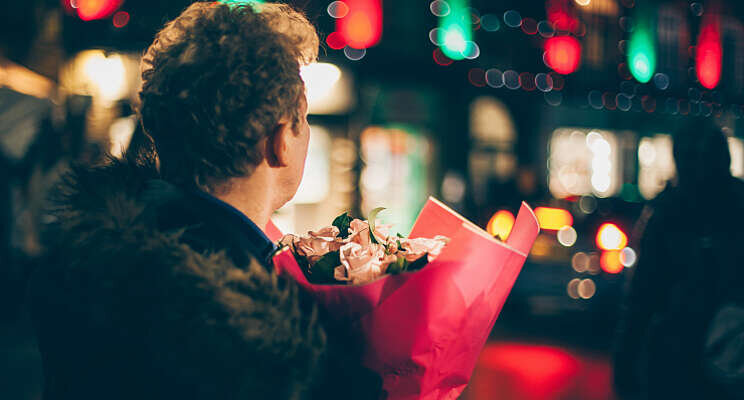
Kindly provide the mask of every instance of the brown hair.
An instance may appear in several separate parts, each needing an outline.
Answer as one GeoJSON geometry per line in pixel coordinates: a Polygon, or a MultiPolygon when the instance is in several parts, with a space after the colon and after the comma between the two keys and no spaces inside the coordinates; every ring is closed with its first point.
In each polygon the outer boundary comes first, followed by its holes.
{"type": "Polygon", "coordinates": [[[287,5],[268,3],[231,5],[199,2],[193,4],[161,30],[143,57],[142,66],[141,114],[143,126],[152,139],[157,152],[163,177],[177,184],[192,185],[207,191],[215,191],[233,177],[250,175],[265,156],[259,146],[284,116],[298,122],[300,103],[305,89],[300,74],[300,65],[312,62],[317,57],[318,39],[315,29],[303,15],[287,5]]]}

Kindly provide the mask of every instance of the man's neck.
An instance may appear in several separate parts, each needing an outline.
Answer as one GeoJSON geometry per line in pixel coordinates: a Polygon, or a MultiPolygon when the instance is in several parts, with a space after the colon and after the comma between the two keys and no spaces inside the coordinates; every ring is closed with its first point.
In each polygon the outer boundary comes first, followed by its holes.
{"type": "Polygon", "coordinates": [[[260,228],[264,231],[274,210],[274,193],[270,184],[266,173],[258,167],[255,172],[249,177],[232,179],[228,190],[221,193],[215,193],[214,196],[223,201],[229,204],[241,212],[260,228]]]}

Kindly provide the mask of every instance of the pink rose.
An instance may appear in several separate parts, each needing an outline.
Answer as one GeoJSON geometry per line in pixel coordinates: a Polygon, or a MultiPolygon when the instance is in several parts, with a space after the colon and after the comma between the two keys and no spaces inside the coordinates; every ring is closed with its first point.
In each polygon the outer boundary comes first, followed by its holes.
{"type": "Polygon", "coordinates": [[[442,249],[447,243],[449,239],[443,236],[437,236],[433,239],[427,238],[401,239],[401,245],[405,251],[404,255],[407,261],[412,262],[417,260],[427,254],[428,254],[428,261],[432,261],[440,254],[442,249]]]}
{"type": "Polygon", "coordinates": [[[307,258],[308,262],[312,265],[319,259],[326,254],[330,252],[339,250],[343,242],[338,236],[339,230],[334,226],[329,226],[316,231],[308,232],[308,236],[303,236],[296,238],[294,244],[297,253],[307,258]]]}
{"type": "Polygon", "coordinates": [[[365,247],[355,242],[350,242],[343,245],[340,250],[340,257],[341,265],[334,270],[334,276],[336,280],[343,281],[348,281],[352,284],[362,284],[373,280],[384,274],[382,263],[385,256],[384,247],[373,244],[365,247]]]}
{"type": "MultiPolygon", "coordinates": [[[[357,219],[353,219],[350,224],[349,231],[349,235],[346,242],[354,242],[366,247],[371,244],[369,225],[368,221],[364,221],[357,219]]],[[[389,231],[391,225],[379,225],[375,227],[375,236],[381,244],[388,241],[389,231]]]]}
{"type": "Polygon", "coordinates": [[[370,239],[369,228],[367,221],[363,221],[358,219],[354,219],[350,222],[349,231],[349,235],[347,238],[347,242],[356,243],[364,247],[368,247],[371,243],[370,239]]]}

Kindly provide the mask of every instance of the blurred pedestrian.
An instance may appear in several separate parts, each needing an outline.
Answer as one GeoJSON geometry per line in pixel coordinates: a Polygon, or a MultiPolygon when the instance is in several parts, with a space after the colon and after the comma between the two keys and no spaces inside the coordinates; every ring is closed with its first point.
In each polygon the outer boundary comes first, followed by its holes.
{"type": "Polygon", "coordinates": [[[645,214],[649,215],[641,239],[639,261],[630,285],[615,355],[615,388],[624,399],[725,399],[730,397],[705,365],[704,346],[711,327],[712,318],[723,304],[740,302],[744,297],[742,275],[741,246],[744,241],[744,183],[732,176],[730,170],[731,161],[725,134],[709,120],[693,120],[674,136],[674,157],[677,169],[677,182],[661,193],[647,208],[645,214]]]}

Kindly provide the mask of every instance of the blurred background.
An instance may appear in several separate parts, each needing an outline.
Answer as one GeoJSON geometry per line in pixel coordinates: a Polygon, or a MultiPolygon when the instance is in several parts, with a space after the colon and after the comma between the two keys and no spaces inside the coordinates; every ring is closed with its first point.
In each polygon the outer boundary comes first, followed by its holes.
{"type": "MultiPolygon", "coordinates": [[[[427,197],[434,195],[496,236],[507,237],[521,201],[527,201],[536,211],[542,230],[495,328],[464,399],[611,399],[612,395],[609,356],[625,284],[633,272],[639,237],[636,227],[645,206],[675,178],[671,134],[696,115],[713,119],[727,132],[734,176],[744,177],[744,148],[741,119],[744,109],[744,3],[738,1],[548,0],[438,0],[432,1],[302,0],[288,2],[304,10],[320,31],[322,46],[319,62],[303,68],[310,108],[311,141],[304,181],[295,199],[275,214],[275,222],[286,232],[302,232],[327,224],[346,209],[361,217],[376,206],[389,208],[382,218],[406,235],[427,197]]],[[[140,56],[162,23],[177,16],[192,0],[4,0],[0,6],[0,346],[0,398],[39,399],[41,391],[40,362],[24,309],[24,291],[30,269],[43,251],[37,227],[44,222],[43,202],[51,186],[71,161],[100,159],[106,152],[118,156],[139,136],[136,112],[140,56]]],[[[690,225],[706,216],[689,215],[690,225]]]]}

